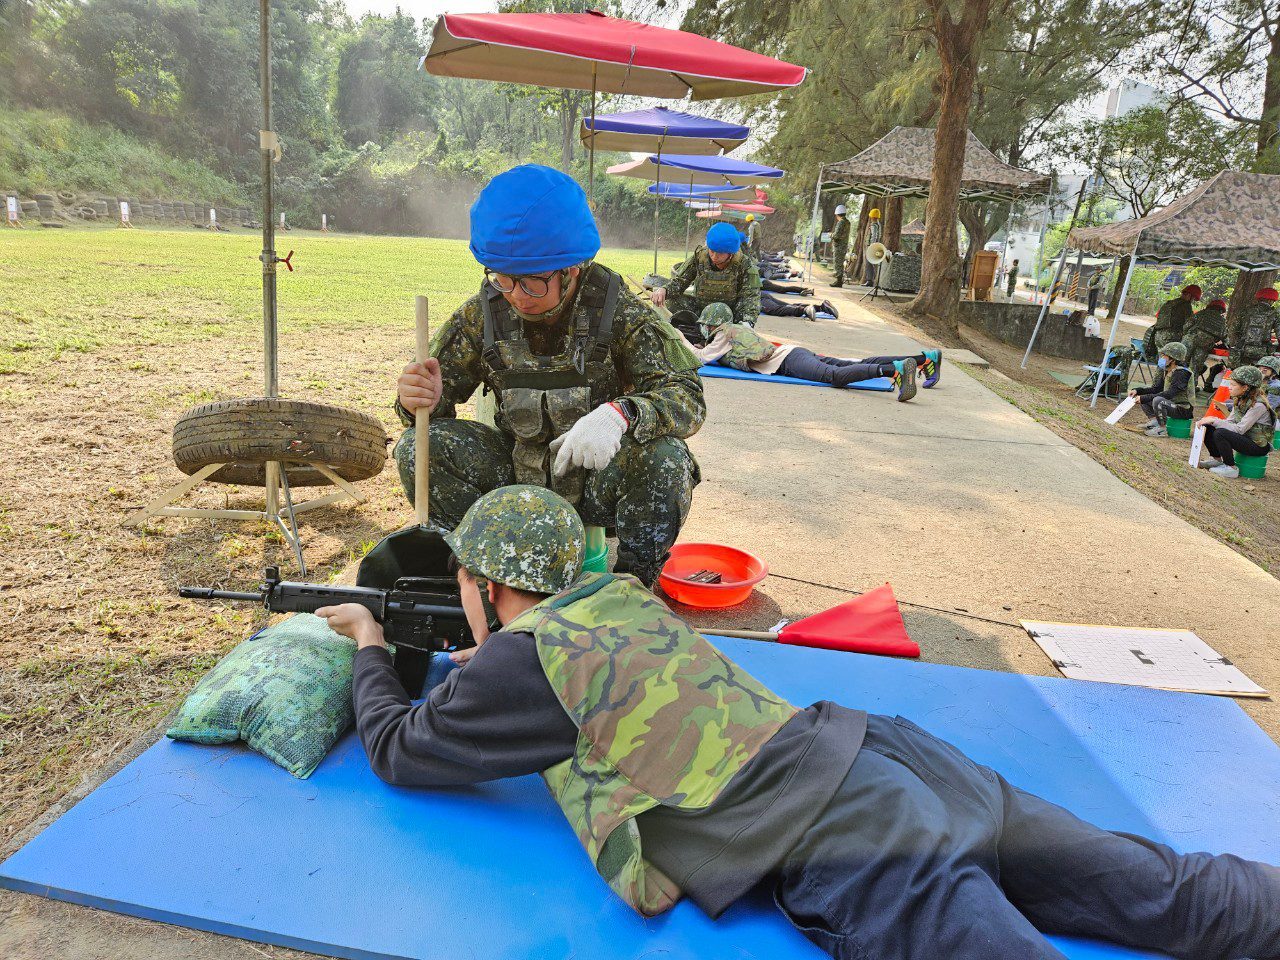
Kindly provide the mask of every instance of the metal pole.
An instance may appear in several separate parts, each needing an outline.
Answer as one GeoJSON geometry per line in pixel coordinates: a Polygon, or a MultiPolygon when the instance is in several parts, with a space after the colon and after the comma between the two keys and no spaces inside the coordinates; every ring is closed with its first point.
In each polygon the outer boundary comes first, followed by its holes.
{"type": "Polygon", "coordinates": [[[589,205],[594,211],[594,138],[596,130],[596,106],[597,84],[597,65],[593,60],[592,69],[591,114],[591,122],[592,136],[589,157],[589,176],[588,199],[589,205]]]}
{"type": "MultiPolygon", "coordinates": [[[[278,348],[275,230],[272,190],[274,151],[271,110],[271,61],[269,0],[260,0],[260,80],[263,114],[260,148],[262,156],[263,222],[263,247],[261,255],[263,278],[264,358],[264,393],[267,398],[278,397],[278,348]]],[[[264,467],[265,511],[269,521],[279,522],[280,463],[270,460],[264,467]]]]}
{"type": "Polygon", "coordinates": [[[1135,239],[1134,248],[1130,255],[1130,267],[1119,295],[1117,303],[1112,311],[1112,324],[1105,347],[1101,364],[1090,403],[1091,408],[1095,407],[1100,393],[1109,354],[1122,318],[1123,309],[1132,276],[1136,268],[1138,243],[1140,238],[1135,239]]]}
{"type": "Polygon", "coordinates": [[[812,281],[811,270],[814,252],[817,245],[821,225],[818,221],[820,194],[825,165],[821,163],[815,186],[814,200],[811,217],[810,242],[806,257],[805,277],[807,281],[812,281]]]}
{"type": "MultiPolygon", "coordinates": [[[[1065,239],[1053,280],[1050,285],[1021,364],[1021,368],[1025,369],[1037,337],[1047,313],[1053,289],[1060,279],[1069,247],[1069,234],[1065,239]]],[[[1073,226],[1079,212],[1083,197],[1088,185],[1089,180],[1087,176],[1082,182],[1076,201],[1070,222],[1073,226]]]]}
{"type": "MultiPolygon", "coordinates": [[[[689,255],[689,250],[691,235],[692,207],[686,206],[687,215],[686,218],[686,227],[685,260],[689,255]]],[[[692,201],[693,172],[691,170],[689,181],[689,192],[690,196],[686,199],[688,203],[692,201]]]]}
{"type": "MultiPolygon", "coordinates": [[[[275,226],[273,210],[272,184],[274,155],[270,143],[261,143],[263,192],[263,247],[261,257],[263,273],[263,305],[265,360],[265,396],[272,399],[278,396],[277,338],[277,320],[275,226]]],[[[268,134],[272,129],[271,104],[271,56],[268,0],[260,0],[260,82],[263,112],[263,131],[268,134]]]]}
{"type": "Polygon", "coordinates": [[[1047,229],[1051,214],[1051,204],[1046,200],[1044,215],[1040,232],[1036,259],[1033,265],[1033,271],[1035,283],[1034,288],[1034,297],[1038,300],[1040,293],[1040,282],[1041,265],[1043,258],[1043,252],[1047,229]]]}
{"type": "Polygon", "coordinates": [[[653,272],[656,277],[658,270],[659,211],[660,195],[660,188],[662,173],[661,159],[666,130],[664,127],[664,134],[659,142],[657,154],[657,179],[655,183],[655,191],[653,221],[654,225],[654,247],[653,272]]]}

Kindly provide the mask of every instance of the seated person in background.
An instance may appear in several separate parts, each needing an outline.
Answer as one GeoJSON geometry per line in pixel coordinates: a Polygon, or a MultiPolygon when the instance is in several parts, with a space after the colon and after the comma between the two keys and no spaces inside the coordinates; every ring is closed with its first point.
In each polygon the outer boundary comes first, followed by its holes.
{"type": "MultiPolygon", "coordinates": [[[[1099,939],[1197,960],[1280,959],[1280,868],[1226,854],[1182,853],[1154,840],[1100,828],[1015,784],[904,718],[878,715],[830,701],[794,706],[737,665],[630,577],[583,573],[585,529],[569,503],[543,488],[510,485],[480,497],[446,539],[457,558],[461,601],[473,624],[483,619],[480,591],[485,591],[502,625],[462,668],[413,706],[397,675],[380,626],[365,607],[349,603],[316,611],[335,631],[356,640],[353,695],[356,727],[375,775],[397,786],[441,788],[540,773],[599,877],[598,896],[610,889],[641,917],[659,916],[685,897],[714,919],[763,881],[780,911],[816,946],[838,960],[1063,960],[1042,932],[1099,939]]],[[[476,793],[477,802],[505,819],[524,816],[476,793]]],[[[538,905],[531,904],[526,923],[538,924],[538,905]]]]}
{"type": "Polygon", "coordinates": [[[1150,418],[1147,424],[1146,434],[1153,437],[1167,436],[1166,421],[1169,417],[1187,420],[1192,418],[1194,401],[1194,389],[1191,371],[1185,365],[1187,350],[1184,344],[1175,341],[1167,344],[1161,349],[1158,361],[1158,372],[1151,386],[1129,390],[1129,396],[1139,398],[1142,409],[1150,418]]]}
{"type": "Polygon", "coordinates": [[[1274,410],[1280,409],[1280,357],[1269,355],[1260,359],[1257,365],[1263,376],[1263,391],[1269,405],[1274,410]]]}
{"type": "Polygon", "coordinates": [[[754,328],[761,311],[760,275],[754,262],[741,250],[742,236],[731,224],[720,221],[707,230],[705,246],[699,246],[685,262],[677,267],[671,279],[652,291],[652,302],[658,306],[665,306],[674,314],[685,310],[700,316],[712,303],[728,305],[735,322],[754,328]]]}
{"type": "Polygon", "coordinates": [[[796,345],[776,345],[753,330],[734,322],[726,309],[707,310],[702,320],[704,338],[709,338],[703,347],[688,345],[703,364],[715,363],[743,371],[794,377],[844,387],[852,383],[883,377],[891,377],[900,402],[911,399],[916,393],[915,377],[918,369],[926,373],[925,388],[931,388],[940,380],[941,350],[927,350],[918,355],[873,357],[855,361],[821,355],[796,345]]]}
{"type": "Polygon", "coordinates": [[[1229,391],[1234,405],[1227,420],[1207,416],[1197,421],[1197,426],[1206,426],[1204,445],[1212,456],[1201,459],[1199,466],[1221,477],[1233,479],[1240,475],[1235,463],[1235,454],[1239,453],[1249,456],[1265,456],[1270,452],[1275,431],[1276,414],[1264,398],[1262,373],[1258,367],[1247,365],[1232,371],[1229,391]]]}
{"type": "MultiPolygon", "coordinates": [[[[1226,333],[1226,317],[1227,303],[1224,299],[1216,298],[1208,303],[1205,308],[1192,314],[1187,323],[1182,340],[1188,351],[1188,366],[1193,376],[1193,387],[1198,387],[1199,379],[1204,372],[1205,361],[1216,347],[1222,343],[1226,333]]],[[[1212,374],[1205,382],[1205,389],[1212,389],[1212,374]]]]}

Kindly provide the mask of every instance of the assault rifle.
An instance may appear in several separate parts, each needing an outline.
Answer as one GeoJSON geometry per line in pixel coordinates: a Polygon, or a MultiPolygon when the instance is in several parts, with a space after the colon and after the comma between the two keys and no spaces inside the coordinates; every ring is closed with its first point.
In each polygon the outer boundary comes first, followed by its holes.
{"type": "Polygon", "coordinates": [[[446,576],[400,578],[390,589],[356,586],[324,585],[281,580],[278,567],[266,567],[263,581],[256,591],[228,591],[201,587],[179,586],[179,597],[204,601],[219,600],[257,602],[270,612],[311,613],[322,607],[346,603],[363,605],[383,627],[385,639],[396,648],[395,665],[410,697],[419,695],[431,654],[475,645],[461,602],[456,579],[446,576]]]}

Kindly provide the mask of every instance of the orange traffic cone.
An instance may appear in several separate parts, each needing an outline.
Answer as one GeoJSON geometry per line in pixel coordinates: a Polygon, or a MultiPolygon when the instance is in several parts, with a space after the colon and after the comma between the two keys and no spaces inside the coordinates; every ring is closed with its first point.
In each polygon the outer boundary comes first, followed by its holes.
{"type": "Polygon", "coordinates": [[[1225,404],[1230,400],[1229,387],[1231,371],[1226,369],[1223,374],[1220,383],[1214,394],[1206,411],[1206,416],[1225,419],[1227,415],[1225,404]]]}

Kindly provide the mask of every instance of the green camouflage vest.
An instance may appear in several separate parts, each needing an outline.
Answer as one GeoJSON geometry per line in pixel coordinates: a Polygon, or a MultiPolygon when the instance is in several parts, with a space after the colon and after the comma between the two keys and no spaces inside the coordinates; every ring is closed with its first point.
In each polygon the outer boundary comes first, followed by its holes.
{"type": "Polygon", "coordinates": [[[579,418],[613,397],[607,395],[593,396],[595,386],[611,383],[613,363],[610,354],[613,320],[621,282],[620,276],[596,264],[585,273],[572,312],[572,329],[560,354],[542,357],[531,350],[520,319],[499,292],[487,284],[482,287],[484,382],[492,384],[497,394],[499,414],[515,438],[512,457],[517,482],[550,488],[574,504],[580,500],[585,484],[585,471],[576,467],[560,478],[550,470],[549,443],[567,432],[579,418]]]}
{"type": "Polygon", "coordinates": [[[505,630],[532,632],[547,679],[580,732],[575,755],[543,772],[543,777],[598,872],[618,895],[645,917],[668,910],[680,897],[678,886],[643,858],[636,816],[659,805],[689,810],[706,808],[771,737],[796,713],[796,709],[737,667],[631,577],[586,573],[573,587],[537,605],[506,625],[505,630]]]}
{"type": "Polygon", "coordinates": [[[1271,348],[1271,338],[1277,322],[1276,310],[1268,303],[1260,301],[1247,307],[1241,320],[1241,336],[1240,351],[1252,354],[1266,354],[1271,348]]]}
{"type": "MultiPolygon", "coordinates": [[[[1186,386],[1171,397],[1173,403],[1194,408],[1196,399],[1195,378],[1194,373],[1188,380],[1186,386]]],[[[1170,385],[1173,371],[1180,368],[1171,366],[1164,371],[1164,383],[1166,388],[1170,385]]]]}
{"type": "Polygon", "coordinates": [[[733,307],[738,301],[744,276],[743,254],[739,252],[734,254],[724,268],[716,269],[711,262],[710,253],[702,246],[695,254],[697,262],[697,274],[693,287],[693,294],[702,303],[723,302],[733,307]]]}
{"type": "Polygon", "coordinates": [[[719,363],[739,370],[751,372],[750,363],[769,359],[777,349],[774,344],[762,337],[753,330],[742,324],[724,324],[720,329],[726,330],[731,338],[731,346],[729,352],[719,359],[719,363]]]}
{"type": "MultiPolygon", "coordinates": [[[[1249,439],[1270,451],[1275,433],[1276,417],[1267,401],[1265,393],[1260,391],[1255,403],[1261,403],[1266,410],[1262,419],[1248,430],[1245,434],[1249,439]]],[[[1232,422],[1239,422],[1248,408],[1243,408],[1237,403],[1233,407],[1228,419],[1232,422]]]]}

